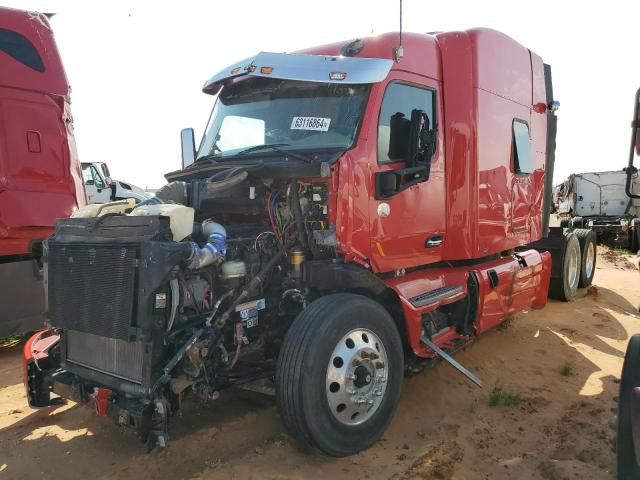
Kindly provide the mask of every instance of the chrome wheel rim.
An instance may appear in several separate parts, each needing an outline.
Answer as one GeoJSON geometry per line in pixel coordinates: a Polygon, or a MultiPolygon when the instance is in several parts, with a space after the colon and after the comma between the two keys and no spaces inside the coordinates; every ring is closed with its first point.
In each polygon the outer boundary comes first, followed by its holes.
{"type": "Polygon", "coordinates": [[[591,278],[594,269],[595,261],[595,248],[593,243],[589,243],[588,247],[587,247],[585,263],[585,271],[587,278],[591,278]]]}
{"type": "Polygon", "coordinates": [[[368,329],[358,328],[347,333],[336,345],[329,360],[326,377],[326,394],[329,407],[334,417],[341,423],[347,425],[358,425],[368,420],[377,410],[381,404],[385,394],[387,382],[388,360],[385,348],[380,338],[374,333],[368,329]]]}
{"type": "Polygon", "coordinates": [[[578,272],[579,272],[578,263],[578,255],[579,249],[573,249],[569,254],[568,265],[568,275],[569,285],[572,290],[577,288],[578,272]]]}

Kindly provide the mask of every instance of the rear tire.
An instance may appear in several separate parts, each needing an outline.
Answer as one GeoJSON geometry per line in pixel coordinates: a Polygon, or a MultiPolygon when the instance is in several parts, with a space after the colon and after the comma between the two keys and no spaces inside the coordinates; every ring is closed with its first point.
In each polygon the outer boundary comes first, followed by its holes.
{"type": "Polygon", "coordinates": [[[640,478],[640,466],[635,454],[631,418],[633,388],[640,386],[640,335],[635,335],[629,340],[622,371],[618,403],[618,415],[616,449],[617,461],[617,480],[632,480],[640,478]]]}
{"type": "Polygon", "coordinates": [[[560,278],[552,278],[550,283],[549,296],[555,299],[568,302],[573,300],[579,284],[580,276],[581,256],[580,245],[578,239],[574,233],[567,233],[564,245],[564,249],[562,257],[563,260],[561,274],[560,278]]]}
{"type": "Polygon", "coordinates": [[[286,429],[302,448],[308,451],[320,451],[332,456],[340,457],[353,454],[370,447],[384,431],[392,417],[400,396],[404,370],[402,342],[396,325],[390,315],[381,305],[364,296],[352,294],[331,294],[314,301],[298,315],[285,337],[276,368],[276,394],[279,411],[286,429]]]}
{"type": "Polygon", "coordinates": [[[581,252],[581,262],[579,288],[587,288],[592,283],[595,273],[597,254],[596,255],[597,244],[595,232],[589,229],[576,229],[574,232],[579,241],[581,252]]]}

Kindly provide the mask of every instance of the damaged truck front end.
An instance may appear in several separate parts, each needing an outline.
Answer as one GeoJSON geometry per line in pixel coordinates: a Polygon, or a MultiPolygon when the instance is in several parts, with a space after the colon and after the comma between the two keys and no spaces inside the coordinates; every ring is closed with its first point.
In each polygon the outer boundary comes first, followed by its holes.
{"type": "MultiPolygon", "coordinates": [[[[370,272],[344,263],[339,257],[335,230],[330,219],[330,203],[336,201],[330,172],[336,160],[354,144],[369,91],[368,83],[339,85],[284,78],[244,78],[223,87],[194,164],[167,176],[171,181],[150,200],[135,205],[125,201],[79,210],[70,218],[59,220],[54,234],[46,241],[44,256],[50,330],[35,335],[25,347],[25,383],[31,407],[55,406],[67,399],[94,406],[98,414],[111,416],[121,425],[133,427],[149,449],[167,445],[169,416],[178,409],[184,395],[191,394],[204,399],[215,399],[226,388],[268,380],[272,389],[278,355],[288,328],[307,303],[340,286],[374,294],[385,289],[383,282],[370,272]],[[251,136],[237,134],[261,127],[260,135],[288,137],[269,142],[273,147],[254,149],[251,136]],[[234,123],[240,115],[252,115],[264,117],[261,125],[234,123]],[[296,116],[298,124],[290,125],[292,112],[302,104],[315,118],[296,116]],[[264,123],[275,124],[287,119],[283,129],[264,131],[264,123]],[[284,150],[293,142],[296,148],[284,150]]],[[[391,61],[372,59],[372,64],[389,68],[391,61]]],[[[340,68],[353,70],[351,58],[340,68]]],[[[321,56],[311,63],[328,63],[321,56]]],[[[363,77],[361,81],[371,82],[379,78],[363,77]]]]}
{"type": "Polygon", "coordinates": [[[203,90],[218,97],[199,148],[190,129],[182,130],[183,169],[165,175],[169,183],[151,199],[136,204],[127,200],[83,208],[59,222],[44,248],[50,330],[36,337],[25,351],[25,381],[31,406],[55,405],[67,398],[94,405],[97,411],[135,429],[149,449],[168,444],[169,419],[189,396],[212,401],[232,386],[274,393],[285,429],[304,450],[343,457],[367,449],[382,435],[398,404],[405,371],[417,372],[442,358],[479,387],[481,380],[451,356],[516,312],[545,306],[550,284],[557,297],[570,301],[578,287],[581,246],[573,233],[546,240],[548,223],[546,168],[554,163],[555,113],[549,68],[532,52],[498,31],[476,29],[432,35],[407,34],[404,53],[396,56],[397,34],[318,47],[305,54],[261,54],[225,69],[206,83],[203,90]],[[495,51],[507,52],[497,61],[495,51]]]}

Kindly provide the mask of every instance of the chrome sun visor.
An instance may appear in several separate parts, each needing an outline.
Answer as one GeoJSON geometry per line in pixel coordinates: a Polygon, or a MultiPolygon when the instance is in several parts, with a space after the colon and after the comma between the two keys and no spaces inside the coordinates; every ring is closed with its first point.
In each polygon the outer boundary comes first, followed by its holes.
{"type": "Polygon", "coordinates": [[[268,77],[291,80],[330,83],[365,84],[381,82],[390,71],[393,62],[389,59],[369,58],[360,58],[337,56],[274,53],[262,52],[257,55],[246,59],[224,69],[207,81],[203,88],[204,93],[216,94],[227,80],[244,75],[268,77]]]}

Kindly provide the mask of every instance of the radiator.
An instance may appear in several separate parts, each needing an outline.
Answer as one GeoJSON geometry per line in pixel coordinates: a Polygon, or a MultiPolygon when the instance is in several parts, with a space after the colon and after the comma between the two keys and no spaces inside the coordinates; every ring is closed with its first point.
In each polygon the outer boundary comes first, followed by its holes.
{"type": "Polygon", "coordinates": [[[115,339],[130,340],[133,314],[136,267],[136,248],[132,246],[114,245],[68,244],[50,241],[47,261],[48,277],[48,299],[49,319],[52,325],[63,329],[115,339]]]}
{"type": "Polygon", "coordinates": [[[66,337],[66,361],[84,367],[140,384],[142,384],[144,352],[144,345],[140,342],[131,342],[70,330],[64,333],[66,337]]]}

